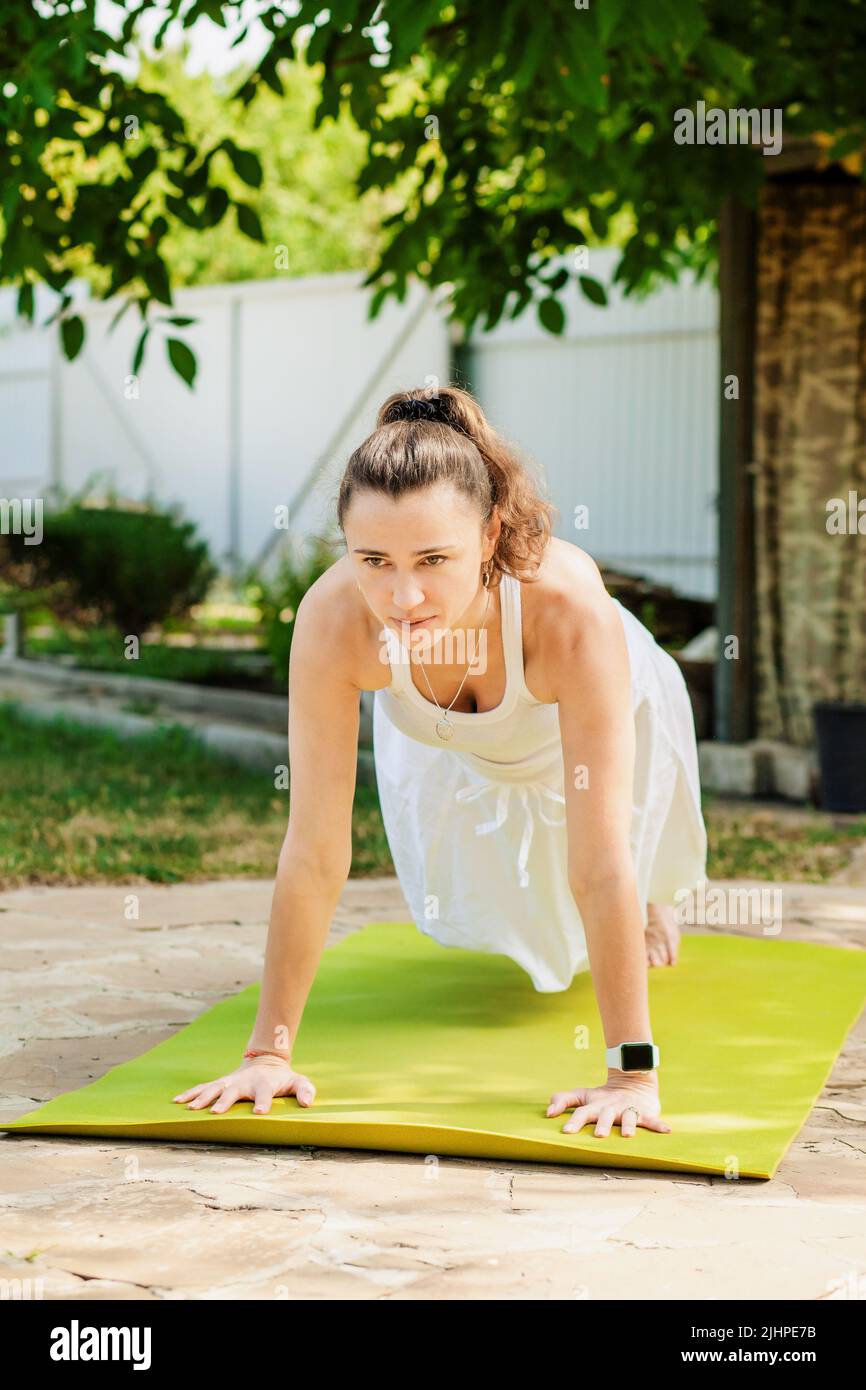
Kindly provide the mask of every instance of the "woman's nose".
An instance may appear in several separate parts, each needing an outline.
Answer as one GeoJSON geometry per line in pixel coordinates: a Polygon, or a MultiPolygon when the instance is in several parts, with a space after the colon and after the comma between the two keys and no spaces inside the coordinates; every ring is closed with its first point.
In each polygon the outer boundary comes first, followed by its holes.
{"type": "Polygon", "coordinates": [[[424,592],[415,581],[406,581],[405,583],[395,584],[393,592],[393,602],[396,609],[409,612],[424,602],[424,592]]]}

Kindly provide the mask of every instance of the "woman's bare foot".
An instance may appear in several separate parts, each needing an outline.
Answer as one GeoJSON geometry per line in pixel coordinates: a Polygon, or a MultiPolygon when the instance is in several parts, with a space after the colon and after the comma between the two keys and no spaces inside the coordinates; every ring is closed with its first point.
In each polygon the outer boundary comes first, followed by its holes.
{"type": "Polygon", "coordinates": [[[675,910],[673,905],[657,905],[650,903],[647,907],[648,918],[646,932],[647,959],[650,966],[673,965],[677,964],[680,937],[681,933],[675,919],[675,910]]]}

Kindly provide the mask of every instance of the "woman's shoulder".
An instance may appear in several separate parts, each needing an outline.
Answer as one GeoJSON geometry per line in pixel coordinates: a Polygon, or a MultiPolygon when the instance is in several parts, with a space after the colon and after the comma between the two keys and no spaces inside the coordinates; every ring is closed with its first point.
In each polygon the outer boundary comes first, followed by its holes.
{"type": "Polygon", "coordinates": [[[574,670],[574,660],[590,646],[597,650],[621,641],[621,621],[595,561],[587,552],[557,537],[552,537],[536,574],[530,582],[521,582],[521,605],[523,617],[524,649],[528,683],[538,698],[552,700],[563,670],[574,670]]]}
{"type": "Polygon", "coordinates": [[[598,565],[590,555],[579,547],[557,537],[551,537],[537,572],[529,582],[522,582],[521,597],[523,611],[530,624],[542,625],[551,621],[558,622],[570,615],[577,619],[595,614],[606,615],[611,598],[604,584],[598,565]]]}

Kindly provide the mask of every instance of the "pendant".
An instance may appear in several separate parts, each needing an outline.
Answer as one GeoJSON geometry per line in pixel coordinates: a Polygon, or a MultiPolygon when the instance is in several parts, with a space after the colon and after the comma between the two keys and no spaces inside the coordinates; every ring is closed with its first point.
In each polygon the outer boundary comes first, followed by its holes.
{"type": "Polygon", "coordinates": [[[440,739],[448,741],[452,736],[453,730],[453,725],[446,718],[437,722],[435,726],[435,730],[440,739]]]}

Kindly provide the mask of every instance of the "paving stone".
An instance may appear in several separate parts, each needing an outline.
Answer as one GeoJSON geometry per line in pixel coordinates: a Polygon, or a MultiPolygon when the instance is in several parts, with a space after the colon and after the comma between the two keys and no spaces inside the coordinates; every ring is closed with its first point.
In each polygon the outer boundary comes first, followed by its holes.
{"type": "MultiPolygon", "coordinates": [[[[482,1299],[667,1300],[824,1299],[855,1288],[866,1259],[866,1014],[857,1021],[812,1113],[771,1182],[495,1161],[355,1151],[0,1134],[0,1279],[41,1279],[45,1299],[426,1300],[482,1299]]],[[[140,888],[139,919],[124,917],[124,886],[30,889],[0,894],[0,1015],[7,1025],[0,1051],[0,1115],[11,1118],[146,1051],[211,1004],[259,977],[274,883],[270,879],[140,888]]],[[[866,894],[858,883],[802,884],[716,880],[718,889],[780,888],[784,931],[789,937],[866,950],[866,894]]],[[[351,879],[334,914],[329,945],[370,921],[411,920],[396,879],[351,879]]],[[[761,929],[748,923],[723,929],[745,934],[761,929]]]]}

